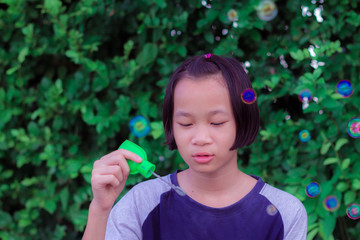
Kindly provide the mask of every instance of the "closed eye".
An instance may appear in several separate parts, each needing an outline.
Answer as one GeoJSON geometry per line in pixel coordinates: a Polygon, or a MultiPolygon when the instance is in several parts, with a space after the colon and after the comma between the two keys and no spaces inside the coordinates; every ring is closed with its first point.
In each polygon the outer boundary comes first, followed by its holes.
{"type": "Polygon", "coordinates": [[[225,122],[221,122],[217,123],[211,123],[212,125],[217,126],[223,125],[225,122]]]}
{"type": "Polygon", "coordinates": [[[178,123],[180,126],[187,127],[191,126],[193,124],[186,124],[178,123]]]}

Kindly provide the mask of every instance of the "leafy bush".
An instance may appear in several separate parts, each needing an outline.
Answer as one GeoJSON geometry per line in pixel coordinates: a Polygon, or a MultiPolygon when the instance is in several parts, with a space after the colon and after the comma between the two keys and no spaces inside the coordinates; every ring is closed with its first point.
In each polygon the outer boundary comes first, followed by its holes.
{"type": "MultiPolygon", "coordinates": [[[[360,223],[346,217],[346,207],[352,203],[360,203],[360,183],[359,140],[348,136],[346,130],[348,122],[354,117],[359,117],[360,98],[358,92],[360,88],[359,66],[360,50],[357,41],[360,37],[359,4],[355,1],[276,1],[279,13],[271,22],[258,19],[256,8],[261,0],[235,1],[175,1],[155,0],[141,1],[85,0],[79,1],[61,0],[0,0],[0,151],[0,239],[76,239],[81,237],[87,218],[87,210],[92,196],[90,182],[93,161],[105,154],[118,148],[122,141],[128,138],[140,144],[148,153],[149,159],[157,165],[157,172],[163,175],[185,166],[178,154],[169,150],[163,145],[164,139],[161,117],[162,101],[166,84],[173,70],[189,56],[211,52],[216,54],[235,57],[244,63],[258,95],[257,100],[261,115],[261,131],[255,143],[249,147],[239,150],[239,165],[246,173],[259,175],[266,181],[297,196],[305,205],[309,214],[308,239],[354,239],[360,235],[360,223]],[[128,126],[129,120],[138,115],[145,116],[151,123],[151,133],[145,137],[137,138],[130,133],[128,126]],[[354,94],[348,98],[341,98],[336,92],[336,84],[343,79],[348,79],[353,83],[354,94]],[[335,212],[325,211],[322,201],[329,195],[336,195],[341,207],[335,212]],[[321,185],[321,193],[316,199],[305,196],[304,187],[313,180],[321,185]],[[307,88],[313,93],[313,100],[303,105],[298,99],[299,92],[307,88]],[[303,143],[297,136],[303,128],[311,133],[311,141],[303,143]],[[233,8],[239,17],[234,23],[226,15],[233,8]]],[[[144,179],[134,174],[128,180],[127,189],[144,179]]]]}

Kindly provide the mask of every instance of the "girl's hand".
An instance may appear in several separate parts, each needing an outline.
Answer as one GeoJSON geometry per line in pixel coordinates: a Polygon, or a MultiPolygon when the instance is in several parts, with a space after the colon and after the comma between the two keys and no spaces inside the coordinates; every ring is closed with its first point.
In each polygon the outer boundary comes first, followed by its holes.
{"type": "Polygon", "coordinates": [[[128,164],[126,159],[139,163],[143,160],[139,156],[131,152],[124,149],[119,149],[104,156],[100,159],[96,161],[93,166],[91,182],[93,194],[93,199],[91,205],[101,211],[110,211],[116,199],[122,191],[124,187],[130,171],[128,164]]]}

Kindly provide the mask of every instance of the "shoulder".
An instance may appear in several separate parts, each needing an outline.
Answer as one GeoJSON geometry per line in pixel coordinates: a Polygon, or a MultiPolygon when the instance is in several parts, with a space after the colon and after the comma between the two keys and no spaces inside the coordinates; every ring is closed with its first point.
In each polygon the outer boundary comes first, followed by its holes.
{"type": "Polygon", "coordinates": [[[268,199],[278,210],[280,214],[283,221],[284,227],[284,233],[285,239],[290,239],[290,236],[298,236],[292,239],[305,239],[307,230],[307,215],[306,210],[304,206],[300,200],[294,196],[284,191],[265,183],[260,193],[262,195],[268,199]]]}
{"type": "MultiPolygon", "coordinates": [[[[115,205],[111,211],[108,221],[106,235],[106,239],[112,239],[116,238],[125,239],[142,239],[142,234],[141,229],[144,222],[147,217],[156,206],[160,203],[160,199],[162,194],[169,191],[171,188],[158,179],[152,179],[140,183],[131,188],[115,205]]],[[[163,177],[166,181],[170,181],[170,175],[163,177]]]]}
{"type": "MultiPolygon", "coordinates": [[[[152,209],[158,204],[159,204],[160,198],[163,193],[167,192],[172,189],[160,180],[158,179],[150,179],[152,180],[147,180],[140,183],[131,188],[127,194],[120,199],[114,208],[124,208],[122,207],[131,208],[135,208],[141,213],[147,212],[152,209]]],[[[168,175],[163,177],[162,178],[166,181],[170,181],[170,176],[168,175]]]]}

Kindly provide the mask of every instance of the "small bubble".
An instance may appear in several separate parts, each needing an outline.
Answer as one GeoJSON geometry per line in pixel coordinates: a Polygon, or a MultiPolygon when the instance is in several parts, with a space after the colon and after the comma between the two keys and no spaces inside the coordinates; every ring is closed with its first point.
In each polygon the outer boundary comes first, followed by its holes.
{"type": "Polygon", "coordinates": [[[223,29],[222,31],[222,35],[227,35],[228,31],[228,29],[223,29]]]}
{"type": "Polygon", "coordinates": [[[347,130],[348,135],[351,137],[355,138],[359,138],[360,136],[360,118],[355,118],[351,119],[348,123],[347,130]]]}
{"type": "Polygon", "coordinates": [[[286,115],[285,120],[290,120],[291,118],[291,116],[290,115],[286,115]]]}
{"type": "Polygon", "coordinates": [[[356,204],[352,204],[350,205],[349,205],[346,211],[348,217],[354,220],[359,219],[360,217],[360,205],[356,204]]]}
{"type": "Polygon", "coordinates": [[[256,9],[258,17],[262,20],[265,21],[270,21],[274,19],[277,15],[278,14],[278,10],[276,5],[273,1],[267,0],[263,0],[265,1],[260,2],[256,9]]]}
{"type": "Polygon", "coordinates": [[[211,4],[208,4],[207,1],[203,0],[201,1],[203,2],[201,2],[203,6],[207,8],[211,8],[211,4]]]}
{"type": "Polygon", "coordinates": [[[238,21],[238,14],[236,10],[232,9],[230,9],[227,13],[228,20],[232,22],[238,21]]]}
{"type": "Polygon", "coordinates": [[[163,162],[165,160],[164,156],[159,156],[159,158],[158,158],[160,162],[163,162]]]}
{"type": "Polygon", "coordinates": [[[309,53],[310,53],[311,57],[316,57],[316,54],[314,50],[314,46],[312,45],[310,45],[308,49],[309,53]]]}
{"type": "Polygon", "coordinates": [[[302,91],[301,91],[299,95],[299,100],[304,103],[304,102],[308,102],[312,100],[312,94],[310,90],[306,89],[302,91]]]}
{"type": "Polygon", "coordinates": [[[309,131],[307,130],[303,130],[299,132],[299,137],[300,141],[304,142],[308,142],[311,138],[311,135],[309,131]]]}
{"type": "Polygon", "coordinates": [[[319,110],[319,113],[320,115],[323,114],[323,110],[319,110]]]}
{"type": "Polygon", "coordinates": [[[318,7],[320,8],[316,8],[314,11],[314,14],[316,18],[317,22],[323,22],[323,19],[321,15],[322,9],[323,8],[318,7]]]}
{"type": "Polygon", "coordinates": [[[241,97],[242,101],[247,104],[251,104],[255,102],[256,100],[256,94],[254,90],[249,88],[250,89],[246,89],[242,92],[241,97]]]}
{"type": "Polygon", "coordinates": [[[246,67],[250,67],[251,65],[252,64],[248,61],[244,61],[246,62],[244,63],[246,67]]]}
{"type": "Polygon", "coordinates": [[[320,185],[316,182],[312,182],[306,186],[305,191],[305,192],[307,196],[312,198],[317,197],[320,193],[320,185]]]}
{"type": "Polygon", "coordinates": [[[301,6],[302,12],[302,16],[306,16],[309,10],[309,7],[305,6],[301,6]]]}
{"type": "Polygon", "coordinates": [[[341,96],[345,98],[350,97],[353,93],[352,85],[350,81],[346,80],[341,80],[343,81],[339,81],[337,85],[337,93],[341,96]]]}
{"type": "Polygon", "coordinates": [[[268,215],[272,216],[276,215],[276,214],[278,211],[276,207],[273,205],[271,204],[267,206],[266,211],[268,215]]]}
{"type": "Polygon", "coordinates": [[[129,126],[131,133],[137,137],[143,137],[147,135],[150,131],[150,124],[147,119],[146,119],[142,116],[136,116],[129,122],[129,126]]]}
{"type": "Polygon", "coordinates": [[[338,199],[337,200],[336,196],[331,195],[331,196],[326,197],[323,202],[323,205],[326,210],[332,212],[336,211],[339,207],[340,205],[338,199]]]}

